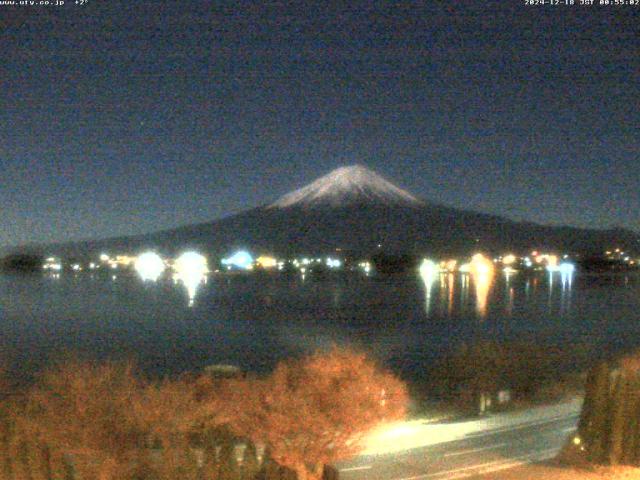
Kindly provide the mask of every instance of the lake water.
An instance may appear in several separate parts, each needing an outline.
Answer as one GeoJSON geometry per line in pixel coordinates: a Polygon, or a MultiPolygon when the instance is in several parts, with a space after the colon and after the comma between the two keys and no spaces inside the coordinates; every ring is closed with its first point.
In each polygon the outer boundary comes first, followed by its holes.
{"type": "Polygon", "coordinates": [[[153,374],[174,373],[218,363],[234,364],[251,371],[268,371],[281,358],[334,344],[352,344],[367,351],[407,379],[418,377],[433,361],[462,344],[484,339],[527,341],[569,348],[576,345],[588,346],[595,353],[640,347],[640,279],[637,275],[591,276],[577,274],[568,279],[542,272],[538,274],[495,275],[492,282],[474,280],[464,275],[441,275],[427,283],[418,275],[391,276],[348,274],[321,278],[279,275],[209,275],[206,284],[191,285],[192,301],[183,283],[166,280],[144,282],[133,274],[120,274],[116,277],[87,274],[0,276],[0,356],[17,373],[28,375],[67,350],[97,358],[135,358],[140,367],[153,374]]]}

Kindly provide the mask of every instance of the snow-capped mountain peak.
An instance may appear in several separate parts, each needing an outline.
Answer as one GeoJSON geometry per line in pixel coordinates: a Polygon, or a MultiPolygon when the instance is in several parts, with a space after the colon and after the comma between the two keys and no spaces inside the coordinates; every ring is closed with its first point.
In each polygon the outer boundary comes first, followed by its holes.
{"type": "Polygon", "coordinates": [[[375,203],[389,205],[401,205],[418,206],[424,203],[403,189],[397,187],[376,173],[360,165],[353,165],[339,168],[322,177],[310,184],[298,190],[288,193],[269,206],[269,208],[286,208],[295,206],[308,207],[327,205],[336,207],[359,203],[375,203]]]}

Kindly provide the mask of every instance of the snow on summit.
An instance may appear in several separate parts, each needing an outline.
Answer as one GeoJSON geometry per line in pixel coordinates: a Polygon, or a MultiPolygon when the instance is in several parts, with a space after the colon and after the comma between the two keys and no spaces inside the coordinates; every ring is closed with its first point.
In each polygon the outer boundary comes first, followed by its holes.
{"type": "Polygon", "coordinates": [[[424,204],[408,192],[397,187],[376,173],[360,165],[340,167],[310,184],[298,190],[288,193],[269,206],[269,208],[285,208],[295,206],[307,207],[327,205],[337,207],[357,203],[373,203],[389,205],[408,205],[418,206],[424,204]]]}

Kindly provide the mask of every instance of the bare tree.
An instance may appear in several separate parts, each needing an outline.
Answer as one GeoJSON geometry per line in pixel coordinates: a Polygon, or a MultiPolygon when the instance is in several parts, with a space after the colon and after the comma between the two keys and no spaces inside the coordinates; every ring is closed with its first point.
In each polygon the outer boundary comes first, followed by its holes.
{"type": "Polygon", "coordinates": [[[408,398],[405,385],[392,374],[382,371],[362,353],[335,348],[327,353],[319,353],[297,361],[281,362],[269,378],[258,380],[233,380],[226,383],[221,396],[220,408],[227,413],[227,421],[238,434],[267,445],[271,456],[276,462],[296,472],[299,480],[317,480],[321,478],[324,466],[358,453],[362,447],[359,441],[363,435],[381,422],[397,420],[405,415],[408,398]]]}

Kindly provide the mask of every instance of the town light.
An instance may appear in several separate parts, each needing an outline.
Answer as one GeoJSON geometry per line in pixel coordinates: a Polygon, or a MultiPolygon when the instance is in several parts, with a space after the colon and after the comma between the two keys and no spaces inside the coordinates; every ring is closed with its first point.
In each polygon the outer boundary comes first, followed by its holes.
{"type": "Polygon", "coordinates": [[[509,255],[504,256],[502,261],[504,265],[510,265],[514,264],[516,260],[516,256],[512,254],[507,254],[509,255]]]}
{"type": "Polygon", "coordinates": [[[470,265],[470,272],[472,276],[476,292],[476,310],[481,317],[485,317],[487,313],[488,296],[493,279],[494,271],[494,266],[492,261],[488,259],[482,254],[478,253],[473,256],[470,265]]]}
{"type": "Polygon", "coordinates": [[[174,281],[181,281],[186,288],[189,300],[188,306],[193,306],[195,297],[198,289],[201,284],[206,282],[206,275],[209,271],[206,257],[196,252],[191,251],[184,253],[176,259],[173,269],[175,270],[174,281]]]}
{"type": "Polygon", "coordinates": [[[330,257],[327,257],[326,261],[326,265],[330,268],[337,268],[341,267],[342,263],[339,259],[335,259],[330,257]]]}
{"type": "Polygon", "coordinates": [[[561,273],[561,274],[570,275],[574,273],[575,269],[575,265],[571,263],[567,262],[564,262],[560,264],[558,268],[561,273]]]}
{"type": "Polygon", "coordinates": [[[235,267],[247,270],[251,270],[253,263],[253,258],[248,252],[244,250],[240,250],[232,255],[233,256],[223,259],[222,260],[222,264],[231,267],[235,267]]]}
{"type": "Polygon", "coordinates": [[[370,262],[366,261],[362,262],[361,261],[358,265],[364,272],[368,276],[371,271],[371,266],[370,262]]]}
{"type": "Polygon", "coordinates": [[[263,255],[257,258],[256,261],[257,264],[266,269],[268,268],[272,268],[276,267],[277,263],[277,259],[273,257],[263,255]]]}
{"type": "Polygon", "coordinates": [[[43,269],[45,270],[49,270],[58,272],[62,270],[62,265],[59,260],[55,257],[49,257],[48,259],[47,257],[45,264],[43,265],[43,269]]]}
{"type": "Polygon", "coordinates": [[[439,269],[437,265],[433,261],[428,259],[424,259],[419,268],[419,272],[422,279],[426,285],[430,285],[434,281],[438,274],[439,269]]]}
{"type": "Polygon", "coordinates": [[[470,272],[473,274],[481,274],[485,275],[493,273],[494,269],[493,263],[483,255],[479,253],[473,256],[470,263],[470,272]]]}
{"type": "Polygon", "coordinates": [[[134,267],[137,272],[144,281],[148,280],[155,281],[159,278],[165,269],[164,263],[159,255],[153,251],[149,251],[142,254],[137,257],[134,263],[134,267]]]}
{"type": "Polygon", "coordinates": [[[208,265],[206,257],[196,252],[190,251],[184,253],[179,257],[176,260],[174,264],[174,269],[179,276],[202,276],[208,273],[208,265]]]}

